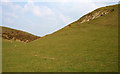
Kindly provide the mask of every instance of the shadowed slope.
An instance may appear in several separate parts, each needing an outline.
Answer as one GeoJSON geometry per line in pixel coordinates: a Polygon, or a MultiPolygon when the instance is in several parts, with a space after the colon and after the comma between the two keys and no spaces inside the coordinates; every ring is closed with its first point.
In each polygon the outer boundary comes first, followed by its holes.
{"type": "Polygon", "coordinates": [[[12,40],[20,41],[25,42],[30,42],[39,38],[41,37],[36,36],[26,32],[22,31],[9,28],[5,27],[0,27],[2,30],[2,37],[3,39],[12,40]]]}

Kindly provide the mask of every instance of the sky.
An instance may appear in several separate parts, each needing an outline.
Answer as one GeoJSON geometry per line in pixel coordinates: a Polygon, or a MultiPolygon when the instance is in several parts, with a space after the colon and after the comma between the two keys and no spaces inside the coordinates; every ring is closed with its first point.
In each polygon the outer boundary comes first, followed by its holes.
{"type": "Polygon", "coordinates": [[[48,34],[50,34],[60,29],[73,22],[77,20],[84,15],[100,7],[111,5],[118,4],[118,2],[119,0],[85,0],[33,0],[1,0],[0,7],[0,25],[24,31],[31,33],[38,36],[44,36],[48,34]]]}

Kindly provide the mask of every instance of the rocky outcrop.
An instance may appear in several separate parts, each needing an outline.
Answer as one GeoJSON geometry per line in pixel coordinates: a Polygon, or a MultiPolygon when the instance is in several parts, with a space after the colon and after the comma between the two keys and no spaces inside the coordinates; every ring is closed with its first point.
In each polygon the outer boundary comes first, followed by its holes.
{"type": "Polygon", "coordinates": [[[110,13],[114,11],[114,9],[98,9],[94,11],[90,13],[89,13],[86,15],[82,17],[78,20],[81,24],[82,23],[92,20],[101,16],[103,16],[110,13]]]}

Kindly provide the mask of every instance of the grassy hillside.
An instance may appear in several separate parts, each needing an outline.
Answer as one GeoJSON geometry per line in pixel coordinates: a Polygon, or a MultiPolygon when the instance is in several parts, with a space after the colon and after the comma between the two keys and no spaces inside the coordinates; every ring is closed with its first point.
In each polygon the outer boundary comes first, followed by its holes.
{"type": "Polygon", "coordinates": [[[41,37],[36,36],[26,32],[22,31],[9,28],[5,27],[1,27],[0,28],[2,28],[2,37],[3,39],[12,40],[26,42],[30,42],[39,38],[41,37]]]}
{"type": "Polygon", "coordinates": [[[81,23],[77,21],[62,29],[53,34],[49,35],[37,40],[33,41],[29,43],[28,44],[15,41],[11,43],[11,42],[7,40],[3,40],[3,61],[2,59],[3,65],[3,72],[118,72],[118,5],[114,5],[116,6],[111,6],[103,8],[104,9],[110,9],[110,8],[114,9],[114,11],[110,13],[87,22],[83,23],[81,23]]]}

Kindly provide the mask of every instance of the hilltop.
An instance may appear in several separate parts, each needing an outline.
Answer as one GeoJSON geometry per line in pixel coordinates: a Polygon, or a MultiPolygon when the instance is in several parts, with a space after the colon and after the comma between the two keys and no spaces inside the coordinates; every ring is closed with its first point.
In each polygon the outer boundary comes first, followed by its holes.
{"type": "Polygon", "coordinates": [[[43,38],[35,40],[29,43],[23,43],[15,41],[13,42],[3,40],[2,45],[3,50],[2,51],[2,55],[4,58],[2,59],[3,65],[2,63],[3,69],[2,67],[3,72],[118,72],[118,5],[113,5],[111,6],[103,7],[95,10],[87,14],[81,18],[65,27],[62,29],[52,34],[43,37],[43,38]],[[95,14],[99,13],[99,15],[95,14]],[[86,20],[83,22],[81,21],[86,20]]]}
{"type": "Polygon", "coordinates": [[[77,26],[80,27],[78,25],[90,24],[95,25],[100,24],[98,25],[111,26],[118,26],[118,22],[114,22],[114,21],[118,21],[118,8],[119,4],[115,5],[114,5],[103,7],[96,9],[93,11],[83,16],[76,21],[72,23],[57,31],[51,34],[47,35],[43,37],[42,38],[46,37],[50,35],[52,35],[58,32],[67,28],[69,28],[73,26],[77,26]],[[113,16],[113,20],[112,18],[113,16]]]}
{"type": "Polygon", "coordinates": [[[36,36],[26,32],[14,29],[6,27],[0,27],[2,30],[2,37],[3,39],[12,40],[26,42],[30,42],[39,38],[41,37],[36,36]]]}
{"type": "Polygon", "coordinates": [[[111,6],[99,8],[85,15],[78,20],[76,21],[82,23],[93,20],[99,17],[104,16],[113,12],[114,12],[114,8],[116,5],[115,6],[111,6]]]}

